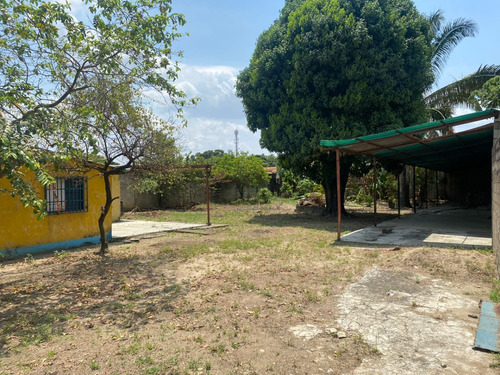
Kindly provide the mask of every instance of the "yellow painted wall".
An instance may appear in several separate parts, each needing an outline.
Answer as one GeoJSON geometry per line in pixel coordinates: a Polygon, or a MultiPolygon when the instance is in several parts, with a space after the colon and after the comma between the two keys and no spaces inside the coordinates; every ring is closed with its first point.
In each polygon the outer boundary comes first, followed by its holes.
{"type": "MultiPolygon", "coordinates": [[[[105,201],[105,191],[103,178],[96,172],[92,171],[86,174],[88,178],[88,212],[52,214],[38,221],[31,207],[24,208],[18,197],[13,197],[5,193],[0,193],[0,249],[13,249],[19,247],[35,246],[44,244],[75,240],[91,237],[99,236],[98,218],[105,201]]],[[[107,234],[111,229],[112,214],[108,214],[105,223],[105,227],[107,234]]],[[[4,177],[0,182],[0,188],[10,188],[10,182],[4,177]]],[[[42,186],[37,184],[40,196],[44,198],[44,190],[42,186]]],[[[27,173],[28,177],[35,181],[33,174],[27,173]]],[[[56,175],[60,178],[65,175],[56,175]]]]}
{"type": "Polygon", "coordinates": [[[118,175],[113,175],[112,178],[112,196],[113,198],[118,197],[118,199],[115,199],[112,204],[112,221],[114,222],[120,220],[121,212],[120,186],[120,182],[119,177],[118,175]]]}

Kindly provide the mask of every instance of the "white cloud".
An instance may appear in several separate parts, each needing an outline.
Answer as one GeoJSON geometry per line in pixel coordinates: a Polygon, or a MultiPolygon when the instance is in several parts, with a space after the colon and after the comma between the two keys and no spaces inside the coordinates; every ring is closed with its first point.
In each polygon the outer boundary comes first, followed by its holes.
{"type": "MultiPolygon", "coordinates": [[[[68,0],[69,6],[70,4],[71,9],[70,13],[74,16],[78,16],[82,17],[88,13],[87,7],[88,6],[84,5],[83,0],[68,0]]],[[[67,2],[64,0],[58,0],[59,3],[64,4],[67,2]]]]}
{"type": "MultiPolygon", "coordinates": [[[[474,128],[486,125],[491,123],[493,119],[485,119],[487,120],[483,120],[475,121],[475,122],[462,125],[454,126],[453,128],[456,133],[462,132],[474,128]]],[[[454,112],[453,117],[455,117],[472,113],[476,112],[475,111],[467,107],[461,106],[457,106],[454,108],[454,112]]]]}
{"type": "Polygon", "coordinates": [[[199,97],[201,100],[197,107],[190,110],[191,115],[198,117],[213,117],[230,119],[239,118],[244,118],[242,105],[240,99],[237,98],[235,92],[235,86],[238,69],[227,66],[197,66],[181,65],[181,71],[176,85],[190,97],[199,97]]]}
{"type": "MultiPolygon", "coordinates": [[[[260,134],[251,132],[246,125],[246,121],[241,100],[236,97],[235,83],[238,72],[236,68],[228,66],[197,66],[181,65],[179,77],[175,85],[186,93],[188,97],[198,97],[202,100],[197,106],[185,108],[185,117],[188,121],[188,126],[181,130],[180,144],[186,152],[201,152],[212,149],[221,149],[226,151],[235,149],[234,130],[239,129],[239,150],[253,154],[270,153],[260,148],[259,143],[260,134]]],[[[173,108],[154,104],[153,109],[157,114],[166,119],[174,113],[173,108]]],[[[147,92],[149,97],[158,99],[158,93],[147,92]]]]}
{"type": "Polygon", "coordinates": [[[181,130],[181,135],[180,144],[185,152],[202,152],[206,150],[216,149],[220,149],[224,151],[235,150],[235,131],[237,128],[239,132],[238,139],[239,137],[238,147],[239,151],[253,154],[270,153],[261,149],[259,145],[259,134],[253,134],[246,127],[243,122],[238,123],[224,120],[220,120],[213,118],[189,118],[187,127],[181,130]]]}

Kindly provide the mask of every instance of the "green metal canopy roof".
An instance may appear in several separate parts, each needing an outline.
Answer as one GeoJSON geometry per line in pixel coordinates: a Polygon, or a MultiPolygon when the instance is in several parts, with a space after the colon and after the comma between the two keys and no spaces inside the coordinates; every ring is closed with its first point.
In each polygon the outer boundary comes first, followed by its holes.
{"type": "Polygon", "coordinates": [[[320,144],[326,150],[338,150],[346,153],[367,155],[379,159],[393,160],[409,165],[413,165],[441,171],[449,171],[459,168],[463,162],[480,158],[490,158],[493,139],[493,123],[461,132],[448,132],[440,136],[430,137],[428,132],[449,129],[454,126],[461,125],[499,116],[500,111],[492,109],[438,121],[356,138],[345,140],[322,140],[320,144]]]}

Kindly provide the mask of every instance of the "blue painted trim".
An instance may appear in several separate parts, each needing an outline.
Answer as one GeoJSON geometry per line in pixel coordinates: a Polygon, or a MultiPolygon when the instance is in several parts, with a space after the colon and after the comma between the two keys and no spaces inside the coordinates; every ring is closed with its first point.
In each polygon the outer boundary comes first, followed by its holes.
{"type": "Polygon", "coordinates": [[[483,301],[482,303],[480,319],[476,335],[475,348],[483,349],[495,352],[500,352],[500,314],[497,313],[499,305],[488,301],[483,301]]]}
{"type": "MultiPolygon", "coordinates": [[[[44,244],[32,246],[22,247],[11,249],[0,250],[0,259],[12,259],[20,257],[29,254],[38,254],[57,250],[61,250],[79,247],[88,244],[96,244],[100,242],[100,236],[94,236],[96,237],[91,237],[73,240],[51,243],[44,244]]],[[[107,235],[108,240],[112,240],[112,231],[110,230],[107,235]]]]}

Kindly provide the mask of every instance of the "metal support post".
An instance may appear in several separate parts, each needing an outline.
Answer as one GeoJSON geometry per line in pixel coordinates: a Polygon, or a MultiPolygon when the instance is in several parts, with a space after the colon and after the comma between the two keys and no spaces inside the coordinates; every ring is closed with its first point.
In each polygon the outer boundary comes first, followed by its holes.
{"type": "Polygon", "coordinates": [[[207,225],[209,226],[211,225],[210,218],[210,192],[209,175],[211,171],[210,165],[205,167],[206,187],[206,194],[207,214],[207,225]]]}
{"type": "Polygon", "coordinates": [[[340,241],[341,237],[341,216],[342,212],[341,207],[341,198],[340,177],[340,152],[337,148],[336,153],[336,166],[337,198],[337,241],[340,241]]]}
{"type": "Polygon", "coordinates": [[[377,162],[376,158],[373,158],[374,178],[374,182],[373,186],[374,192],[373,191],[374,207],[374,225],[376,228],[377,224],[377,162]]]}
{"type": "Polygon", "coordinates": [[[416,168],[414,165],[412,169],[413,175],[413,212],[415,213],[417,212],[416,203],[416,168]]]}
{"type": "Polygon", "coordinates": [[[397,178],[398,188],[397,187],[398,192],[397,196],[398,214],[398,218],[401,218],[401,173],[399,173],[397,178]]]}

